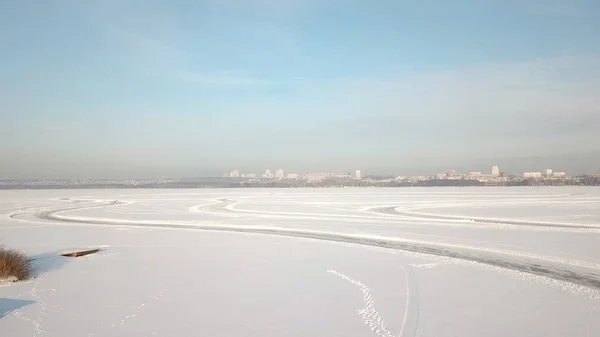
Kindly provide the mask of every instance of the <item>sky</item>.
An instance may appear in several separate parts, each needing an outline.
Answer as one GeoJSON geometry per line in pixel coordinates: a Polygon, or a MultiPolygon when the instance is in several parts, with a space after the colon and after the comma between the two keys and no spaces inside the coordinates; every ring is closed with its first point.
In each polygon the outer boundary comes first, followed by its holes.
{"type": "Polygon", "coordinates": [[[195,177],[214,176],[233,169],[260,172],[267,168],[298,172],[362,170],[366,174],[428,174],[444,170],[489,171],[493,164],[512,174],[552,168],[574,174],[600,172],[600,2],[595,0],[380,0],[376,1],[340,0],[86,0],[0,0],[0,179],[195,177]]]}

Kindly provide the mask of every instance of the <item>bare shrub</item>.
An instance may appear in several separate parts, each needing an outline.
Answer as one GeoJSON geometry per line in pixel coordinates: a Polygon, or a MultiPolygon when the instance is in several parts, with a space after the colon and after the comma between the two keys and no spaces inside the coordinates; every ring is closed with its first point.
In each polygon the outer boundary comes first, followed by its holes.
{"type": "Polygon", "coordinates": [[[32,273],[32,269],[31,264],[27,256],[23,253],[13,249],[8,249],[0,246],[0,279],[8,279],[12,277],[16,278],[18,280],[25,280],[31,277],[32,273]]]}

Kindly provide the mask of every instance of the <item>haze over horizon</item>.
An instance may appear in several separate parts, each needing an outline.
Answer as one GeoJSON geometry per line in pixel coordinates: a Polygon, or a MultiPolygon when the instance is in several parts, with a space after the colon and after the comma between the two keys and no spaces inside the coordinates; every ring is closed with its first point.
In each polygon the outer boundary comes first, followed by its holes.
{"type": "Polygon", "coordinates": [[[513,174],[550,167],[573,174],[599,172],[600,163],[600,2],[589,0],[539,0],[391,1],[293,0],[117,1],[117,0],[0,1],[0,178],[128,178],[213,175],[236,168],[243,171],[283,168],[288,171],[361,170],[367,174],[404,174],[431,173],[448,168],[487,172],[494,164],[513,174]]]}

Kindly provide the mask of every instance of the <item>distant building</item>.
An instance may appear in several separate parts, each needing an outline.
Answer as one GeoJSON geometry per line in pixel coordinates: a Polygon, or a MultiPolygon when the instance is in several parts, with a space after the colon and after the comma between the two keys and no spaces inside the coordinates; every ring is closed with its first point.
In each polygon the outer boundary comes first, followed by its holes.
{"type": "Polygon", "coordinates": [[[325,179],[347,179],[351,178],[351,174],[347,173],[337,172],[325,172],[323,173],[317,173],[323,175],[325,179]]]}
{"type": "Polygon", "coordinates": [[[284,177],[284,173],[283,169],[277,169],[275,173],[275,178],[279,179],[283,179],[284,177]]]}
{"type": "Polygon", "coordinates": [[[564,172],[554,172],[553,171],[552,176],[558,178],[562,178],[566,177],[566,173],[564,172]]]}
{"type": "Polygon", "coordinates": [[[437,179],[448,179],[457,178],[460,176],[458,175],[457,175],[455,170],[449,170],[442,173],[438,173],[436,176],[437,179]]]}
{"type": "Polygon", "coordinates": [[[264,175],[263,173],[263,178],[265,178],[269,179],[273,178],[273,174],[272,174],[270,169],[266,169],[264,175]]]}
{"type": "Polygon", "coordinates": [[[324,173],[309,173],[307,177],[307,181],[310,182],[319,182],[325,179],[326,178],[326,174],[324,173]]]}
{"type": "Polygon", "coordinates": [[[501,176],[500,175],[500,171],[498,166],[493,166],[492,169],[492,176],[497,177],[501,176]]]}
{"type": "Polygon", "coordinates": [[[299,179],[299,175],[295,173],[288,173],[286,177],[287,179],[292,180],[297,180],[299,179]]]}
{"type": "Polygon", "coordinates": [[[235,178],[241,177],[240,176],[240,174],[238,170],[236,169],[235,169],[230,173],[230,177],[235,178]]]}
{"type": "Polygon", "coordinates": [[[362,179],[362,175],[360,170],[356,170],[355,173],[355,179],[359,180],[362,179]]]}
{"type": "Polygon", "coordinates": [[[481,172],[469,172],[468,174],[464,175],[464,178],[468,180],[472,180],[483,181],[494,180],[492,179],[497,178],[490,174],[484,174],[481,172]]]}
{"type": "Polygon", "coordinates": [[[549,177],[552,176],[552,171],[553,173],[552,169],[546,169],[545,172],[545,176],[549,177]]]}
{"type": "Polygon", "coordinates": [[[523,177],[526,178],[540,178],[542,177],[542,173],[540,172],[525,172],[524,174],[523,172],[523,177]]]}

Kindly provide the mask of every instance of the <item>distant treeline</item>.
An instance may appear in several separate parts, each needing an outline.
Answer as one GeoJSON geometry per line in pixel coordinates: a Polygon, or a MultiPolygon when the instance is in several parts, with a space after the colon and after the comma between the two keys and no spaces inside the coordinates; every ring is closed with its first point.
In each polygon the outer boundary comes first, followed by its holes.
{"type": "Polygon", "coordinates": [[[554,180],[550,179],[514,179],[504,182],[483,182],[476,180],[458,179],[454,180],[446,179],[439,179],[412,181],[404,181],[388,180],[382,181],[360,180],[325,180],[317,182],[276,180],[254,181],[212,181],[194,182],[190,181],[172,182],[162,182],[142,184],[67,184],[42,184],[38,185],[26,184],[10,184],[0,185],[0,189],[8,190],[13,189],[112,189],[138,188],[147,189],[170,188],[176,189],[181,188],[325,188],[348,187],[457,187],[480,186],[600,186],[600,176],[582,176],[571,179],[554,180]]]}

